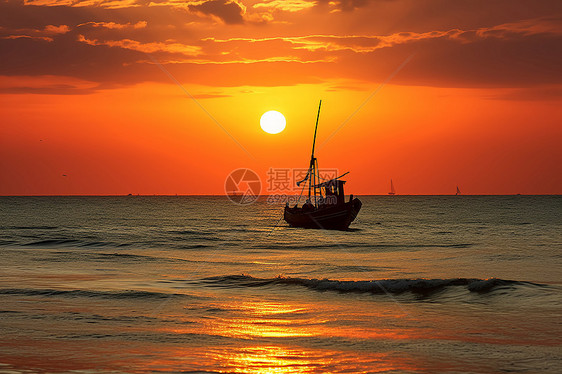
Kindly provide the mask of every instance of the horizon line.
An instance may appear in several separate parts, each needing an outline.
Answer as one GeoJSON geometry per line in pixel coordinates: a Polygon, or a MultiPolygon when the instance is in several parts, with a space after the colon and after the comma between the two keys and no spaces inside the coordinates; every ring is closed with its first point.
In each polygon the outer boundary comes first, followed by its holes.
{"type": "MultiPolygon", "coordinates": [[[[30,195],[0,195],[0,198],[5,197],[229,197],[225,194],[34,194],[30,195]]],[[[562,193],[545,193],[547,194],[523,193],[496,194],[494,193],[472,194],[465,194],[457,195],[453,193],[451,194],[400,194],[390,195],[387,193],[382,194],[350,194],[354,196],[385,196],[389,197],[410,196],[489,196],[562,196],[562,193]]],[[[299,195],[281,194],[260,194],[259,197],[265,197],[282,195],[285,196],[297,196],[299,195]]]]}

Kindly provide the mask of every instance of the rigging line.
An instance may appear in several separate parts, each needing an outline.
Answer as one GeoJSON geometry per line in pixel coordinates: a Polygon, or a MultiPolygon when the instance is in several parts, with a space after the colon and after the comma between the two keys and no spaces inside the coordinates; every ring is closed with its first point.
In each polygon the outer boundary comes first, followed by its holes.
{"type": "Polygon", "coordinates": [[[147,54],[150,60],[155,64],[188,96],[200,107],[202,111],[206,113],[208,117],[212,119],[237,145],[252,159],[255,160],[254,156],[250,152],[223,126],[219,122],[190,92],[186,90],[180,82],[161,64],[154,58],[149,54],[147,54]]]}
{"type": "MultiPolygon", "coordinates": [[[[265,237],[268,237],[278,226],[282,218],[284,218],[284,215],[282,215],[274,226],[268,233],[265,237]]],[[[303,193],[306,186],[307,185],[303,185],[303,186],[300,193],[297,201],[297,205],[299,203],[303,193]]]]}
{"type": "Polygon", "coordinates": [[[279,224],[282,218],[283,220],[284,216],[283,214],[279,219],[275,225],[268,233],[265,237],[267,237],[276,229],[279,224]]]}
{"type": "Polygon", "coordinates": [[[415,54],[412,54],[404,60],[400,66],[390,75],[388,76],[386,80],[377,87],[363,102],[346,120],[341,123],[339,127],[330,134],[318,148],[321,149],[336,133],[340,131],[342,127],[346,125],[367,103],[369,101],[399,72],[406,64],[408,64],[415,54]]]}

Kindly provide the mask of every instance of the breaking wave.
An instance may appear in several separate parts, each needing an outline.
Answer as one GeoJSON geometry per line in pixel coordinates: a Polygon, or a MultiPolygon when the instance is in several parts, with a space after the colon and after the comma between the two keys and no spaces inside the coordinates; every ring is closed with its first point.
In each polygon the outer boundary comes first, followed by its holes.
{"type": "Polygon", "coordinates": [[[363,293],[382,294],[386,293],[397,294],[408,292],[421,294],[434,292],[452,287],[463,287],[472,292],[486,292],[502,288],[514,288],[519,286],[548,287],[544,285],[529,282],[499,279],[495,278],[487,279],[456,278],[448,279],[386,279],[366,281],[356,281],[321,279],[297,278],[279,276],[274,278],[257,278],[247,275],[230,275],[205,278],[201,282],[209,286],[222,287],[258,287],[280,285],[305,287],[317,291],[335,291],[343,293],[363,293]]]}

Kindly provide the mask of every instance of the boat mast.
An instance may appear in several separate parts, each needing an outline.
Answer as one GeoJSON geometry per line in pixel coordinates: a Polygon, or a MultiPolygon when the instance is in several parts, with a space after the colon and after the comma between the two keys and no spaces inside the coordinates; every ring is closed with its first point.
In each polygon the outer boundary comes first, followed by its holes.
{"type": "Polygon", "coordinates": [[[311,190],[314,185],[314,192],[313,190],[315,201],[315,207],[316,205],[316,177],[316,159],[314,156],[315,144],[317,132],[317,128],[319,120],[319,117],[322,100],[320,100],[319,105],[316,122],[315,128],[312,148],[311,157],[309,168],[309,185],[308,196],[309,202],[311,197],[311,190]]]}

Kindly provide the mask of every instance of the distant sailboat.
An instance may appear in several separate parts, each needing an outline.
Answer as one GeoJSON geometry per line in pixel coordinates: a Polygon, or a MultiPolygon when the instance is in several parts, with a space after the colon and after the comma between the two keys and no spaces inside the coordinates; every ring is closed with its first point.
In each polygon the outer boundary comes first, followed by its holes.
{"type": "Polygon", "coordinates": [[[461,192],[458,186],[456,188],[456,194],[454,195],[461,195],[461,192]]]}
{"type": "Polygon", "coordinates": [[[395,190],[392,179],[391,178],[390,188],[390,192],[387,194],[391,195],[395,195],[395,190]]]}

